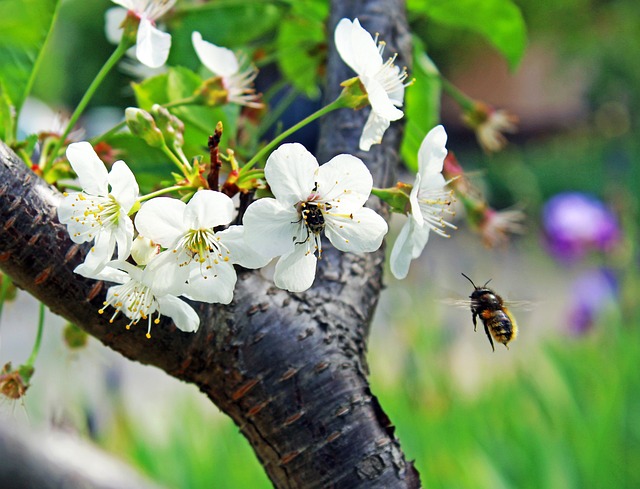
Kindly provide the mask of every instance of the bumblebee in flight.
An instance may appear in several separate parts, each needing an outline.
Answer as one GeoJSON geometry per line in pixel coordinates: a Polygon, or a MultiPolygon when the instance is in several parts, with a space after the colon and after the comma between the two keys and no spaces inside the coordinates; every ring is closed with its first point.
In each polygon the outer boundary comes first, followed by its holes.
{"type": "Polygon", "coordinates": [[[480,317],[493,351],[495,351],[493,339],[502,344],[509,349],[508,344],[516,338],[517,334],[517,325],[515,319],[505,305],[503,299],[491,289],[487,287],[488,281],[481,287],[476,286],[472,280],[462,272],[462,275],[473,285],[474,290],[470,296],[471,300],[470,305],[475,332],[477,328],[477,317],[480,317]]]}

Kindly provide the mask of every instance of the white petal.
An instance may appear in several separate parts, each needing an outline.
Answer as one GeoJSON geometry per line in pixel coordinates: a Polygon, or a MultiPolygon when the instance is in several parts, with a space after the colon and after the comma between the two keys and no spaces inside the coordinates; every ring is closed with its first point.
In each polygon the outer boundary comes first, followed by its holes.
{"type": "MultiPolygon", "coordinates": [[[[70,224],[75,213],[78,208],[74,205],[77,199],[79,192],[72,192],[74,193],[69,193],[63,196],[57,208],[58,219],[60,223],[65,224],[70,224]]],[[[70,235],[73,237],[71,232],[70,235]]]]}
{"type": "Polygon", "coordinates": [[[367,208],[362,208],[352,213],[353,218],[340,216],[329,215],[325,215],[325,234],[334,246],[341,251],[354,252],[371,252],[377,250],[380,246],[384,237],[388,230],[387,223],[381,216],[371,209],[367,208]]]}
{"type": "Polygon", "coordinates": [[[127,14],[127,10],[119,7],[114,7],[107,10],[105,14],[105,34],[108,41],[113,44],[119,44],[123,33],[122,26],[127,14]]]}
{"type": "Polygon", "coordinates": [[[300,217],[294,207],[285,207],[275,199],[263,198],[252,203],[247,209],[243,218],[245,240],[249,246],[265,256],[271,258],[291,252],[294,246],[295,237],[302,239],[299,235],[302,224],[300,217]]]}
{"type": "Polygon", "coordinates": [[[392,121],[402,118],[403,112],[395,106],[384,88],[375,78],[365,77],[361,77],[364,85],[373,111],[380,117],[392,121]]]}
{"type": "Polygon", "coordinates": [[[286,204],[294,205],[299,202],[307,200],[315,184],[315,173],[319,166],[315,157],[302,145],[298,143],[290,143],[282,145],[269,156],[265,166],[265,176],[273,194],[278,200],[286,204]]]}
{"type": "Polygon", "coordinates": [[[349,212],[362,206],[369,197],[373,184],[372,175],[364,163],[357,157],[347,154],[342,154],[336,156],[319,168],[317,176],[318,189],[323,201],[329,202],[342,212],[349,212]]]}
{"type": "Polygon", "coordinates": [[[179,295],[183,293],[185,289],[185,284],[189,276],[190,271],[188,266],[181,266],[182,258],[179,254],[175,253],[170,249],[159,254],[149,262],[145,269],[145,283],[153,290],[156,295],[167,295],[165,294],[179,295]]]}
{"type": "Polygon", "coordinates": [[[159,312],[163,315],[170,317],[178,328],[182,331],[187,332],[194,332],[199,328],[200,318],[193,308],[184,301],[172,295],[166,295],[161,297],[156,298],[159,305],[159,312]]]}
{"type": "Polygon", "coordinates": [[[392,248],[390,259],[390,268],[393,275],[399,280],[403,279],[407,276],[412,259],[413,245],[409,237],[413,221],[409,218],[405,223],[400,232],[392,248]]]}
{"type": "Polygon", "coordinates": [[[398,279],[402,279],[407,276],[410,264],[412,260],[420,256],[428,240],[430,230],[428,226],[418,226],[413,219],[409,219],[403,227],[397,238],[392,250],[390,260],[390,267],[393,275],[398,279]]]}
{"type": "Polygon", "coordinates": [[[237,277],[233,265],[227,262],[222,262],[215,266],[206,277],[201,274],[198,267],[192,268],[188,283],[184,295],[194,300],[210,303],[216,303],[229,304],[233,298],[233,294],[237,277]]]}
{"type": "Polygon", "coordinates": [[[87,270],[81,265],[76,268],[79,274],[88,278],[121,284],[128,282],[131,278],[129,274],[125,271],[122,271],[112,266],[116,262],[112,261],[107,263],[107,265],[98,273],[91,275],[86,273],[87,270]]]}
{"type": "Polygon", "coordinates": [[[261,268],[268,264],[271,259],[258,252],[246,242],[244,231],[244,226],[230,226],[229,228],[217,234],[222,244],[228,248],[231,252],[231,262],[236,263],[243,267],[251,269],[261,268]]]}
{"type": "Polygon", "coordinates": [[[228,77],[238,72],[239,68],[238,60],[233,51],[223,47],[219,47],[211,43],[204,40],[199,32],[195,31],[192,34],[192,42],[197,55],[203,65],[214,74],[224,77],[228,77]]]}
{"type": "Polygon", "coordinates": [[[233,202],[230,197],[220,192],[209,190],[199,190],[191,199],[188,203],[184,212],[184,217],[185,225],[190,229],[209,229],[221,225],[227,225],[233,218],[235,208],[233,202]]]}
{"type": "Polygon", "coordinates": [[[171,35],[161,31],[155,27],[148,18],[141,18],[137,34],[136,47],[136,56],[141,63],[152,68],[157,68],[165,64],[168,57],[171,45],[171,35]]]}
{"type": "Polygon", "coordinates": [[[417,172],[415,181],[409,197],[411,212],[409,218],[413,220],[416,225],[421,226],[423,225],[423,217],[421,209],[419,204],[418,197],[421,187],[421,174],[417,172]]]}
{"type": "Polygon", "coordinates": [[[419,149],[418,153],[419,173],[424,176],[437,174],[442,172],[444,160],[447,154],[446,146],[447,136],[445,129],[442,125],[438,125],[429,131],[423,140],[419,149]]]}
{"type": "Polygon", "coordinates": [[[315,278],[317,259],[313,253],[308,253],[308,247],[304,245],[297,245],[293,252],[283,256],[276,262],[274,277],[274,282],[277,287],[293,292],[301,292],[310,288],[315,278]]]}
{"type": "Polygon", "coordinates": [[[344,61],[349,66],[359,75],[376,72],[382,65],[382,58],[374,40],[368,32],[360,26],[359,20],[355,18],[353,22],[345,18],[340,21],[337,26],[334,37],[337,50],[344,61]]]}
{"type": "Polygon", "coordinates": [[[360,149],[367,152],[373,144],[380,144],[385,131],[390,126],[390,121],[380,117],[372,110],[363,129],[359,144],[360,149]]]}
{"type": "Polygon", "coordinates": [[[419,197],[423,196],[427,196],[429,193],[433,193],[435,191],[441,191],[445,187],[447,183],[444,177],[441,173],[425,173],[423,177],[419,186],[418,195],[419,197]]]}
{"type": "Polygon", "coordinates": [[[87,193],[91,195],[102,196],[107,196],[108,192],[108,174],[107,170],[90,143],[86,142],[71,143],[67,148],[66,155],[73,169],[78,176],[82,189],[87,193]]]}
{"type": "Polygon", "coordinates": [[[116,199],[125,213],[129,212],[138,198],[139,188],[134,175],[125,162],[120,160],[114,163],[108,177],[108,181],[111,187],[111,193],[116,199]]]}
{"type": "Polygon", "coordinates": [[[135,226],[139,233],[166,248],[172,246],[176,240],[184,234],[188,229],[184,223],[184,212],[187,205],[180,200],[166,197],[158,197],[150,200],[142,205],[135,218],[135,226]]]}
{"type": "Polygon", "coordinates": [[[121,212],[117,228],[113,231],[116,242],[118,251],[118,260],[125,260],[129,257],[131,250],[133,240],[134,228],[133,223],[129,217],[123,212],[121,212]]]}
{"type": "Polygon", "coordinates": [[[77,267],[74,271],[83,276],[91,278],[94,275],[102,270],[106,264],[112,258],[116,243],[114,234],[103,230],[98,233],[94,244],[86,256],[84,263],[77,267]]]}

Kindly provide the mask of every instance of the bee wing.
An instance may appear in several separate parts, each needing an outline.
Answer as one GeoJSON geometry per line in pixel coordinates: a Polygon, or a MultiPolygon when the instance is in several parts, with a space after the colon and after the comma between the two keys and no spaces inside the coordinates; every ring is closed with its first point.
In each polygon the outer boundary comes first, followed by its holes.
{"type": "Polygon", "coordinates": [[[461,299],[445,298],[438,301],[441,303],[450,306],[455,306],[455,307],[468,309],[472,306],[472,301],[469,299],[461,299]]]}
{"type": "Polygon", "coordinates": [[[504,304],[508,307],[516,309],[522,311],[532,311],[536,303],[531,301],[523,300],[505,300],[504,304]]]}

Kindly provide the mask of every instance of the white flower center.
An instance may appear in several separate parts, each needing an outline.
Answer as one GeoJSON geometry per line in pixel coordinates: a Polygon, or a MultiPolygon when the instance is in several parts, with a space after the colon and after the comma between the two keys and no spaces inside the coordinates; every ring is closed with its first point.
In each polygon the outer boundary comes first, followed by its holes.
{"type": "Polygon", "coordinates": [[[72,219],[85,229],[81,232],[76,232],[73,236],[87,236],[92,239],[96,230],[103,228],[116,228],[119,222],[121,206],[111,194],[106,197],[102,197],[88,196],[82,192],[75,195],[75,201],[72,205],[75,209],[72,219]]]}
{"type": "Polygon", "coordinates": [[[209,272],[222,262],[229,262],[231,256],[231,252],[220,240],[212,229],[193,229],[186,233],[176,246],[174,252],[179,253],[180,266],[188,266],[195,260],[200,266],[201,275],[206,278],[209,272]]]}
{"type": "MultiPolygon", "coordinates": [[[[104,307],[99,310],[99,314],[103,314],[106,308],[110,306],[116,310],[108,322],[113,323],[118,314],[121,312],[131,320],[125,327],[130,330],[131,325],[137,324],[142,319],[148,319],[148,330],[146,335],[149,339],[152,321],[151,315],[158,309],[158,302],[149,287],[135,280],[132,279],[124,284],[111,287],[106,301],[103,303],[104,307]]],[[[157,325],[160,321],[160,313],[153,323],[157,325]]]]}
{"type": "Polygon", "coordinates": [[[418,196],[418,202],[423,220],[431,229],[439,235],[445,237],[450,237],[444,230],[445,226],[456,230],[456,226],[445,220],[445,213],[453,217],[456,213],[449,208],[453,202],[453,190],[447,191],[440,189],[431,189],[418,196]]]}
{"type": "Polygon", "coordinates": [[[154,22],[172,8],[176,0],[137,0],[135,7],[135,13],[142,17],[146,18],[154,22]]]}
{"type": "MultiPolygon", "coordinates": [[[[398,54],[395,54],[383,63],[379,70],[375,73],[374,77],[387,93],[391,95],[398,93],[402,93],[403,88],[410,85],[412,82],[404,83],[408,76],[406,68],[401,69],[394,64],[398,54]]],[[[386,46],[386,42],[381,41],[377,43],[381,57],[386,46]]],[[[396,105],[402,105],[402,100],[391,100],[396,105]]]]}
{"type": "Polygon", "coordinates": [[[259,71],[247,62],[246,57],[240,54],[238,61],[240,66],[246,66],[245,68],[241,68],[236,72],[229,76],[223,78],[223,84],[227,92],[227,99],[229,102],[254,108],[262,108],[263,104],[260,101],[260,95],[256,93],[253,87],[253,83],[259,71]]]}

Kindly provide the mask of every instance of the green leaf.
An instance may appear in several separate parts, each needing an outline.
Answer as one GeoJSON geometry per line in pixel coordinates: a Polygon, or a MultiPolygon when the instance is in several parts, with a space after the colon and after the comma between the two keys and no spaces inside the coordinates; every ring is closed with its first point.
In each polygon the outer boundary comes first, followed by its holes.
{"type": "Polygon", "coordinates": [[[327,50],[325,24],[328,13],[328,5],[325,1],[311,0],[295,2],[290,15],[282,21],[276,40],[278,65],[289,82],[296,88],[311,98],[315,98],[319,96],[320,91],[319,87],[322,69],[326,62],[326,54],[327,50]]]}
{"type": "Polygon", "coordinates": [[[523,55],[527,40],[526,27],[520,8],[510,0],[408,0],[408,9],[413,12],[425,15],[440,23],[450,26],[465,28],[481,34],[504,55],[512,69],[516,68],[523,55]]]}
{"type": "Polygon", "coordinates": [[[15,109],[5,90],[1,78],[0,80],[0,139],[4,141],[11,146],[14,142],[14,140],[16,117],[15,109]]]}
{"type": "Polygon", "coordinates": [[[413,84],[406,89],[405,102],[405,111],[406,123],[404,136],[401,148],[401,153],[406,166],[412,171],[417,171],[418,167],[417,155],[421,143],[426,135],[439,121],[441,86],[439,77],[430,72],[429,60],[424,51],[422,43],[418,39],[414,39],[413,62],[414,69],[411,75],[415,80],[413,84]]]}
{"type": "Polygon", "coordinates": [[[0,80],[3,86],[4,98],[8,99],[18,113],[32,86],[42,56],[43,50],[56,17],[59,0],[1,0],[0,6],[0,80]]]}
{"type": "Polygon", "coordinates": [[[200,64],[193,48],[191,37],[193,31],[199,31],[206,41],[231,49],[241,47],[246,50],[248,44],[276,29],[282,19],[282,11],[280,7],[263,1],[246,1],[242,2],[207,2],[186,9],[177,16],[175,22],[171,24],[172,44],[169,60],[169,64],[178,64],[194,68],[200,64]]]}
{"type": "MultiPolygon", "coordinates": [[[[222,107],[211,107],[192,105],[187,105],[171,108],[171,112],[183,121],[185,125],[185,143],[183,148],[187,156],[193,156],[206,153],[208,138],[213,132],[218,121],[222,122],[224,127],[223,138],[223,145],[229,145],[229,140],[234,141],[236,137],[237,125],[240,110],[239,106],[229,104],[222,107]]],[[[148,111],[156,103],[162,105],[192,96],[202,82],[202,78],[192,71],[183,67],[172,67],[167,72],[148,79],[140,83],[133,83],[134,92],[139,107],[148,111]]]]}

